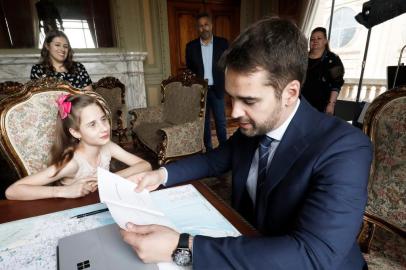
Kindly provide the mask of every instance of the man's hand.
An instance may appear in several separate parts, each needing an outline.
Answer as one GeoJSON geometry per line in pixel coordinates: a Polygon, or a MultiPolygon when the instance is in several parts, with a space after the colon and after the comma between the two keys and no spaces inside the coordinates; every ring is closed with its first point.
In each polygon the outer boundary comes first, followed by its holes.
{"type": "Polygon", "coordinates": [[[121,229],[120,232],[125,242],[131,246],[141,260],[145,263],[169,262],[173,261],[171,255],[176,248],[179,241],[180,234],[172,229],[161,225],[136,225],[128,222],[127,227],[127,231],[121,229]]]}
{"type": "Polygon", "coordinates": [[[129,180],[137,184],[137,188],[135,190],[136,192],[140,192],[146,189],[150,191],[154,190],[159,187],[159,185],[163,183],[165,178],[165,174],[163,170],[164,169],[160,169],[152,171],[139,173],[131,176],[127,178],[129,180]]]}

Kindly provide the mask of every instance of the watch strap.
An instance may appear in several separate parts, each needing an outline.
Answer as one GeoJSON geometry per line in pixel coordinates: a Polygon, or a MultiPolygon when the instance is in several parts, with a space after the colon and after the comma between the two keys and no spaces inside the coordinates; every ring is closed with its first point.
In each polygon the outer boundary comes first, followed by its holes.
{"type": "Polygon", "coordinates": [[[178,243],[177,248],[185,248],[189,249],[189,239],[190,235],[187,233],[181,233],[179,238],[179,242],[178,243]]]}

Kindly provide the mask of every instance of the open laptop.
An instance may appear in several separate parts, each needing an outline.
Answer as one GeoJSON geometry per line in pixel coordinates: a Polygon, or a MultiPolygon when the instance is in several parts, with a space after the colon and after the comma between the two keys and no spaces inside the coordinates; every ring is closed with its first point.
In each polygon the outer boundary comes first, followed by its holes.
{"type": "Polygon", "coordinates": [[[57,250],[57,266],[59,270],[119,270],[136,269],[147,270],[158,269],[157,264],[144,264],[138,257],[128,244],[123,241],[119,231],[117,224],[113,224],[101,227],[59,239],[57,250]]]}

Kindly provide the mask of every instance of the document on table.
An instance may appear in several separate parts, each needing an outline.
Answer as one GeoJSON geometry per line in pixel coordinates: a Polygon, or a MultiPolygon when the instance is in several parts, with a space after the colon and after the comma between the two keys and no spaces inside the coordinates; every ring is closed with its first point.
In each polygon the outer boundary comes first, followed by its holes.
{"type": "MultiPolygon", "coordinates": [[[[113,218],[120,227],[125,229],[125,225],[128,221],[138,225],[149,224],[158,224],[170,227],[179,232],[184,232],[194,235],[203,235],[215,237],[236,236],[241,234],[212,205],[191,185],[169,188],[157,191],[151,193],[146,190],[142,192],[138,193],[134,191],[136,184],[119,176],[101,168],[98,168],[98,184],[100,201],[106,203],[113,218]]],[[[172,263],[158,263],[159,270],[191,269],[191,267],[180,267],[172,263]]]]}
{"type": "MultiPolygon", "coordinates": [[[[111,212],[101,212],[96,215],[85,215],[86,213],[100,211],[107,206],[101,203],[81,207],[16,221],[0,224],[0,270],[25,269],[55,269],[56,261],[56,248],[58,239],[70,235],[117,222],[123,226],[129,221],[139,224],[161,224],[170,226],[180,232],[184,232],[194,235],[203,235],[215,237],[236,236],[241,235],[231,223],[206,200],[204,196],[191,185],[187,185],[164,189],[159,191],[138,193],[134,192],[135,184],[127,180],[120,178],[116,175],[108,173],[103,175],[99,180],[99,195],[103,190],[107,193],[108,198],[115,202],[107,204],[111,212]],[[104,180],[109,181],[106,185],[100,185],[104,180]],[[71,218],[77,216],[83,216],[83,218],[71,218]],[[118,181],[123,183],[113,184],[118,181]]],[[[177,269],[188,269],[178,267],[172,263],[158,263],[160,270],[177,269]]]]}
{"type": "Polygon", "coordinates": [[[117,175],[101,168],[98,168],[97,172],[100,201],[107,205],[112,216],[116,222],[121,228],[125,229],[126,223],[131,222],[138,225],[153,224],[158,224],[171,227],[174,227],[170,221],[157,207],[154,203],[150,194],[149,191],[145,190],[139,193],[135,192],[136,184],[117,175]]]}
{"type": "Polygon", "coordinates": [[[180,232],[185,232],[195,235],[199,234],[213,237],[236,236],[241,235],[236,228],[214,207],[208,202],[204,196],[191,185],[174,187],[152,192],[145,191],[138,193],[134,191],[136,184],[132,182],[101,168],[98,168],[98,181],[100,200],[105,203],[108,207],[112,216],[120,227],[125,228],[125,223],[130,222],[137,224],[159,224],[170,227],[180,232]]]}

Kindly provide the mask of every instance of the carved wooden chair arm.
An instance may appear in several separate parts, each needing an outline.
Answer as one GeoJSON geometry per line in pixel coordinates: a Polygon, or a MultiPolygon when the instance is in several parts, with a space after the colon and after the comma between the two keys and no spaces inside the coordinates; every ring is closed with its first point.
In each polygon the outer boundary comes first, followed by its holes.
{"type": "Polygon", "coordinates": [[[376,225],[368,220],[364,217],[360,232],[359,231],[358,239],[358,243],[362,252],[364,253],[368,253],[370,248],[371,242],[373,238],[376,226],[376,225]]]}

